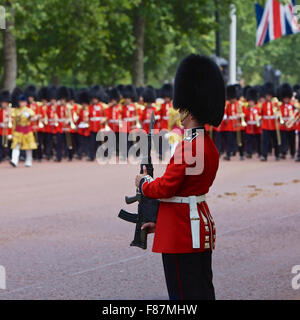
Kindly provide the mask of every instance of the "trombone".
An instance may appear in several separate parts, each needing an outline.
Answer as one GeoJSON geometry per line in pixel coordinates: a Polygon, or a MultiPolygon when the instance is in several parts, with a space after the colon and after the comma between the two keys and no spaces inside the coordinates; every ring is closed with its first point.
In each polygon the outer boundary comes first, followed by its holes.
{"type": "Polygon", "coordinates": [[[289,129],[294,126],[295,123],[299,120],[300,120],[300,105],[297,99],[296,98],[295,105],[296,109],[295,112],[291,112],[290,117],[290,118],[286,123],[287,128],[289,128],[289,129]]]}

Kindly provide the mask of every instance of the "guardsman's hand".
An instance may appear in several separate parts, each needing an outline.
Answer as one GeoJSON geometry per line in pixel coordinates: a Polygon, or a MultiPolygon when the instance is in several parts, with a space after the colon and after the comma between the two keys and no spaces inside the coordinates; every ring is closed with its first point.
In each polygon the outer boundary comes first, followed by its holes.
{"type": "Polygon", "coordinates": [[[153,222],[148,222],[144,224],[141,228],[142,230],[146,230],[147,234],[150,233],[155,233],[155,225],[157,225],[153,222]]]}
{"type": "Polygon", "coordinates": [[[135,180],[135,184],[138,189],[140,182],[143,177],[147,175],[147,171],[146,166],[143,166],[143,174],[140,174],[136,176],[135,180]]]}

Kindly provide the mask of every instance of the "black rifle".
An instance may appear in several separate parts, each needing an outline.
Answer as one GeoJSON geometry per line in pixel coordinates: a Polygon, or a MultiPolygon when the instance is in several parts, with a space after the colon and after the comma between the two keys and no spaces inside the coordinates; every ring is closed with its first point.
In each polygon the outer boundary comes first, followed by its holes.
{"type": "MultiPolygon", "coordinates": [[[[138,187],[135,196],[131,197],[125,197],[126,204],[130,204],[134,203],[138,200],[138,214],[128,212],[125,210],[121,209],[119,213],[118,217],[128,222],[131,222],[136,224],[134,239],[129,246],[136,246],[146,250],[147,246],[147,231],[140,228],[147,222],[156,222],[156,219],[159,205],[159,201],[154,199],[146,198],[140,191],[138,187]]],[[[147,174],[153,177],[153,172],[154,170],[151,157],[151,148],[152,138],[154,126],[155,121],[154,112],[152,112],[149,132],[148,137],[148,149],[147,155],[144,155],[140,166],[140,173],[143,174],[143,167],[145,166],[147,170],[147,174]]]]}

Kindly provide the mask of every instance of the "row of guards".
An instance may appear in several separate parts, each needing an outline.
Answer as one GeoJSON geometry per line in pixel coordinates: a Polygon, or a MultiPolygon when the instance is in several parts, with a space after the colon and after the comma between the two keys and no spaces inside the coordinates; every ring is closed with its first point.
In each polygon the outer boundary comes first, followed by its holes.
{"type": "MultiPolygon", "coordinates": [[[[156,131],[163,131],[170,144],[174,146],[182,139],[183,131],[181,127],[179,113],[172,108],[173,87],[169,84],[164,84],[161,89],[156,90],[150,86],[143,88],[136,88],[131,85],[115,87],[105,90],[100,86],[95,86],[87,90],[83,89],[76,92],[70,88],[64,87],[57,88],[53,86],[43,87],[38,91],[32,84],[23,91],[16,88],[11,95],[6,91],[1,92],[0,97],[1,104],[0,113],[0,161],[4,160],[7,154],[12,160],[12,165],[17,166],[20,155],[27,159],[26,166],[32,166],[32,149],[34,158],[39,161],[45,158],[49,160],[55,156],[55,160],[59,162],[64,156],[71,160],[75,154],[80,159],[85,156],[92,162],[95,158],[97,149],[100,143],[96,138],[98,132],[115,132],[118,142],[121,135],[126,135],[130,132],[143,129],[148,132],[151,115],[154,111],[156,122],[155,127],[156,131]],[[12,155],[7,153],[9,149],[13,149],[12,155]]],[[[251,157],[256,152],[262,161],[266,161],[270,153],[274,150],[275,160],[285,159],[289,151],[292,158],[296,157],[296,161],[300,161],[300,110],[299,106],[300,92],[300,85],[292,86],[286,83],[281,85],[276,92],[274,87],[271,83],[267,83],[262,86],[248,86],[242,89],[239,85],[231,85],[227,87],[227,98],[223,120],[219,127],[206,126],[206,130],[214,140],[220,155],[225,154],[224,159],[229,160],[238,152],[241,160],[251,157]],[[296,155],[296,137],[298,133],[298,151],[296,155]]],[[[155,148],[161,158],[164,152],[158,144],[155,148]]],[[[128,154],[121,154],[125,159],[128,154]]],[[[131,143],[127,141],[129,150],[131,143]]]]}
{"type": "Polygon", "coordinates": [[[259,86],[248,86],[242,89],[239,85],[231,85],[227,87],[227,98],[223,120],[218,128],[207,127],[207,128],[214,140],[220,154],[225,153],[224,159],[229,160],[238,152],[242,161],[244,157],[251,158],[254,153],[257,153],[261,161],[267,161],[268,155],[274,152],[276,160],[285,159],[288,153],[299,162],[300,160],[300,86],[296,85],[293,87],[287,83],[282,84],[276,91],[273,84],[269,83],[259,86]],[[298,133],[298,151],[296,154],[296,139],[298,133]]]}
{"type": "MultiPolygon", "coordinates": [[[[17,167],[20,156],[26,158],[25,166],[32,166],[32,157],[39,161],[45,158],[49,160],[55,156],[55,161],[60,162],[64,156],[71,160],[75,154],[80,159],[85,156],[91,161],[95,160],[97,149],[100,143],[97,138],[98,132],[114,132],[117,137],[117,153],[119,152],[118,147],[119,135],[128,136],[129,132],[143,130],[148,133],[151,115],[153,111],[155,115],[155,129],[166,133],[175,129],[177,139],[167,136],[171,143],[180,140],[183,132],[180,127],[179,114],[172,107],[173,87],[169,84],[165,84],[158,92],[151,86],[136,89],[133,85],[122,86],[105,90],[99,85],[77,91],[63,86],[58,88],[54,86],[44,87],[37,91],[36,86],[30,85],[23,91],[17,88],[10,95],[8,91],[2,91],[0,95],[1,106],[0,113],[0,161],[4,160],[7,155],[11,158],[11,164],[17,167]],[[12,154],[8,154],[10,150],[12,148],[12,154]]],[[[129,149],[132,142],[127,139],[129,149]]],[[[158,145],[157,151],[162,154],[158,145]]],[[[127,154],[120,155],[125,159],[127,154]]]]}

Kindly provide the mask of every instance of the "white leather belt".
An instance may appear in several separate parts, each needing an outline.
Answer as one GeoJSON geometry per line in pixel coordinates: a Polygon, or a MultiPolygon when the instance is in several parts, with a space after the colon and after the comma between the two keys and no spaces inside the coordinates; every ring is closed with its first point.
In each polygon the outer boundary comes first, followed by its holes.
{"type": "Polygon", "coordinates": [[[258,122],[254,121],[251,120],[247,122],[247,124],[252,125],[256,125],[257,123],[258,122]]]}
{"type": "Polygon", "coordinates": [[[263,116],[263,119],[274,119],[277,117],[273,115],[274,116],[263,116]]]}
{"type": "Polygon", "coordinates": [[[190,210],[191,231],[192,237],[193,248],[195,249],[199,249],[200,247],[200,219],[198,211],[197,204],[206,200],[206,196],[204,195],[200,195],[200,196],[178,197],[174,197],[166,199],[160,199],[161,202],[182,203],[189,204],[190,210]]]}

